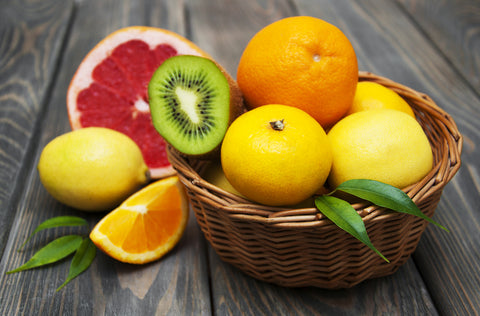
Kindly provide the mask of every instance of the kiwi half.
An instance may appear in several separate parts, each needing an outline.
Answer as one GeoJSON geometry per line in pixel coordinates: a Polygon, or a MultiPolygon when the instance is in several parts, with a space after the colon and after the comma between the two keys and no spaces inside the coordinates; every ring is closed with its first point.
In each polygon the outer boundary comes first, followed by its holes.
{"type": "Polygon", "coordinates": [[[154,72],[148,87],[149,104],[154,127],[165,140],[183,155],[202,157],[210,157],[218,150],[228,127],[233,120],[244,111],[243,100],[240,90],[231,76],[217,64],[213,61],[203,57],[187,55],[179,55],[168,59],[154,72]]]}

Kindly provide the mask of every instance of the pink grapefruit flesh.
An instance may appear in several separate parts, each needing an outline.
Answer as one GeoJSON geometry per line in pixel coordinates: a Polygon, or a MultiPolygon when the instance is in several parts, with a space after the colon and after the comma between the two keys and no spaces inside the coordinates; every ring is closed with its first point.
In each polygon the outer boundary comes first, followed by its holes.
{"type": "Polygon", "coordinates": [[[90,126],[100,126],[113,129],[125,134],[135,141],[141,150],[145,161],[150,170],[150,178],[160,178],[171,175],[174,171],[169,162],[166,155],[166,143],[153,126],[148,103],[147,90],[148,84],[153,73],[166,59],[172,56],[185,54],[203,56],[208,57],[202,50],[186,39],[175,33],[162,29],[147,27],[129,27],[115,32],[108,36],[90,51],[78,68],[70,84],[67,94],[67,104],[70,123],[73,129],[77,129],[90,126]]]}

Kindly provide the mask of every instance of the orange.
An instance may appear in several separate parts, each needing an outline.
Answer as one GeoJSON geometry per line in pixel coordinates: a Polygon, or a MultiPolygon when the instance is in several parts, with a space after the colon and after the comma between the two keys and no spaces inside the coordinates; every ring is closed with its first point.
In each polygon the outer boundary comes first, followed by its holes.
{"type": "Polygon", "coordinates": [[[178,243],[184,232],[187,223],[189,212],[188,202],[184,188],[176,175],[156,181],[134,194],[123,202],[120,206],[105,216],[94,228],[90,234],[91,239],[97,247],[108,255],[117,260],[128,263],[141,264],[157,260],[172,249],[178,243]]]}
{"type": "Polygon", "coordinates": [[[97,44],[86,56],[80,64],[70,83],[67,93],[67,106],[70,123],[73,130],[90,126],[107,127],[123,133],[135,141],[141,150],[145,161],[150,170],[151,178],[159,178],[173,175],[174,171],[167,158],[165,141],[153,127],[147,95],[147,87],[153,73],[163,61],[172,56],[186,54],[207,57],[206,53],[187,39],[173,32],[159,28],[139,26],[133,26],[118,30],[109,35],[97,44]]]}
{"type": "Polygon", "coordinates": [[[388,108],[404,112],[413,117],[415,117],[413,110],[407,102],[398,94],[394,91],[380,84],[375,82],[364,81],[358,83],[352,105],[347,113],[347,115],[362,111],[374,109],[388,108]]]}
{"type": "Polygon", "coordinates": [[[311,115],[325,128],[330,126],[344,115],[352,104],[358,78],[358,68],[356,54],[348,38],[335,26],[318,18],[303,16],[296,16],[283,19],[270,24],[255,34],[246,47],[241,57],[237,71],[237,81],[244,95],[247,105],[250,109],[267,104],[284,104],[300,108],[311,115]]]}
{"type": "Polygon", "coordinates": [[[221,162],[224,173],[228,181],[236,190],[249,199],[262,204],[274,206],[298,204],[322,189],[331,168],[332,156],[330,145],[324,130],[318,122],[305,112],[297,108],[283,105],[274,104],[262,106],[247,112],[236,119],[228,129],[221,147],[221,162]]]}

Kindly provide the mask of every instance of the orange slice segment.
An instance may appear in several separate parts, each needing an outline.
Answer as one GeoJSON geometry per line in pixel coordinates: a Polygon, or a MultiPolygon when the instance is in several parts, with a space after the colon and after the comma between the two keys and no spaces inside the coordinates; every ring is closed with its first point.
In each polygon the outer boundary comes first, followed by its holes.
{"type": "Polygon", "coordinates": [[[131,196],[118,207],[103,218],[94,228],[90,234],[91,239],[97,247],[108,255],[117,260],[128,263],[141,264],[157,260],[167,253],[178,243],[184,232],[188,219],[189,212],[188,201],[184,188],[176,175],[155,182],[147,186],[131,196]]]}

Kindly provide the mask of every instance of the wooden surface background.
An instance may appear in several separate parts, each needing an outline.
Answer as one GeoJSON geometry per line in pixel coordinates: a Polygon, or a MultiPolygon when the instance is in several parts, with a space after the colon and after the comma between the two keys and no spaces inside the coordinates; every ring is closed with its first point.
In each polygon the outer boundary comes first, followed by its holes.
{"type": "Polygon", "coordinates": [[[480,219],[479,132],[480,106],[480,0],[397,0],[393,1],[375,0],[194,0],[176,1],[14,0],[0,0],[0,315],[326,315],[478,315],[480,308],[480,280],[479,273],[480,219]],[[284,288],[257,281],[221,261],[205,240],[192,216],[186,233],[175,249],[159,261],[143,266],[133,266],[116,262],[99,251],[92,267],[58,293],[54,291],[65,279],[69,266],[69,260],[47,267],[11,275],[4,274],[25,262],[38,247],[58,236],[78,229],[55,229],[39,233],[22,253],[15,251],[40,222],[58,215],[78,215],[88,219],[91,227],[104,215],[83,213],[57,203],[41,186],[36,168],[40,151],[53,138],[70,130],[65,103],[66,90],[76,68],[90,49],[109,33],[128,25],[148,25],[169,29],[187,37],[208,52],[234,76],[241,53],[250,38],[265,25],[290,15],[311,15],[335,24],[349,37],[357,53],[360,68],[389,78],[427,94],[453,117],[464,137],[461,169],[445,189],[434,219],[451,229],[449,234],[430,224],[411,259],[392,276],[366,281],[354,288],[334,291],[315,288],[284,288]]]}

